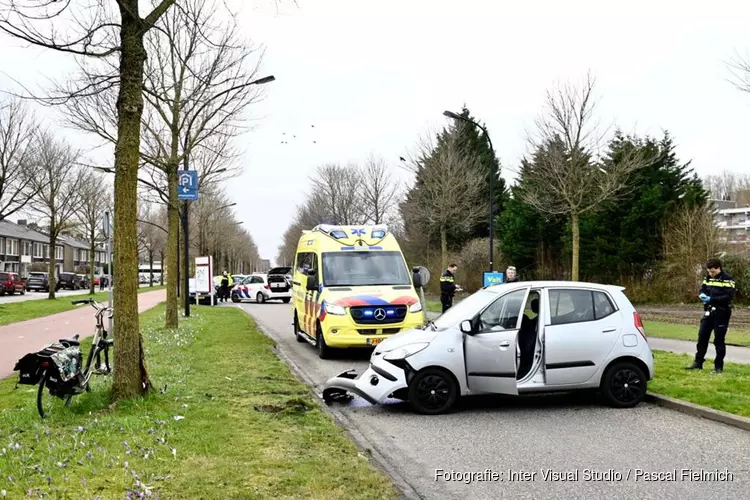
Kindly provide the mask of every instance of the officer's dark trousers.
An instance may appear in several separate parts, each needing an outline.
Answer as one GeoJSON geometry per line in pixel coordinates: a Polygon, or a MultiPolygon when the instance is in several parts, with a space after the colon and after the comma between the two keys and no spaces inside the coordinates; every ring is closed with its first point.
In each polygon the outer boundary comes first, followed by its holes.
{"type": "Polygon", "coordinates": [[[446,312],[452,305],[453,301],[453,297],[451,296],[445,295],[441,295],[442,313],[446,312]]]}
{"type": "Polygon", "coordinates": [[[723,369],[723,363],[726,352],[725,339],[731,314],[731,311],[715,310],[708,316],[704,316],[700,324],[695,362],[701,366],[703,365],[708,347],[712,331],[714,334],[714,344],[716,352],[716,357],[714,363],[715,368],[719,369],[723,369]]]}

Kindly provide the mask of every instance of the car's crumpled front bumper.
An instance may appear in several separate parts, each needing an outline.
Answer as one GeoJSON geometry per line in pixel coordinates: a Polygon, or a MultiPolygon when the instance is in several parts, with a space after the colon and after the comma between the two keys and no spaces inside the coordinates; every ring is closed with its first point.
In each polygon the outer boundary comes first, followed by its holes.
{"type": "Polygon", "coordinates": [[[351,399],[352,395],[358,395],[372,404],[381,404],[396,391],[408,387],[404,370],[384,360],[380,357],[373,357],[369,366],[361,375],[357,376],[354,370],[348,370],[330,379],[324,384],[323,393],[323,399],[327,404],[346,399],[351,399]]]}

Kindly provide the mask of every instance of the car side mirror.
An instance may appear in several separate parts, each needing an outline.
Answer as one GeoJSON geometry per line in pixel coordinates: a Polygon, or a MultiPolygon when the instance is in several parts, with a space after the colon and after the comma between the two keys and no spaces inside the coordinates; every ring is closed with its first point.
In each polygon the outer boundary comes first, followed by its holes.
{"type": "Polygon", "coordinates": [[[460,328],[461,332],[467,334],[471,334],[473,333],[473,329],[471,321],[467,320],[465,320],[460,323],[460,328]]]}
{"type": "Polygon", "coordinates": [[[415,288],[419,288],[423,287],[423,283],[421,274],[417,272],[416,271],[413,275],[413,279],[414,285],[415,288]]]}
{"type": "Polygon", "coordinates": [[[315,270],[311,269],[306,272],[308,278],[307,283],[306,289],[309,291],[314,291],[318,289],[318,283],[317,274],[315,270]]]}

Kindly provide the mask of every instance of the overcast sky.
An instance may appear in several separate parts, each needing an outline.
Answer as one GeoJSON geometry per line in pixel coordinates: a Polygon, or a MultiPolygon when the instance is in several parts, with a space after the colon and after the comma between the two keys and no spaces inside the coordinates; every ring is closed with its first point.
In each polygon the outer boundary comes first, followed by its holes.
{"type": "MultiPolygon", "coordinates": [[[[301,0],[293,1],[254,0],[242,2],[239,19],[249,36],[266,50],[258,76],[273,74],[277,80],[265,86],[265,99],[251,109],[256,128],[242,137],[244,175],[227,185],[238,217],[252,233],[264,258],[274,259],[282,235],[306,193],[307,178],[318,164],[361,162],[371,153],[383,157],[406,180],[397,158],[410,153],[419,137],[446,124],[443,109],[459,110],[465,102],[473,114],[486,123],[508,180],[527,148],[526,137],[542,107],[545,90],[561,80],[581,80],[589,70],[597,78],[598,118],[604,123],[615,123],[627,132],[660,136],[666,129],[674,136],[681,160],[690,160],[700,176],[725,170],[748,171],[747,145],[750,134],[750,95],[734,89],[727,63],[738,55],[750,54],[750,6],[745,2],[632,1],[627,3],[578,0],[513,2],[494,0],[301,0]]],[[[69,67],[61,57],[18,48],[19,44],[0,37],[4,48],[0,55],[1,72],[27,83],[46,77],[61,78],[69,67]]],[[[0,85],[12,84],[0,74],[0,85]]]]}

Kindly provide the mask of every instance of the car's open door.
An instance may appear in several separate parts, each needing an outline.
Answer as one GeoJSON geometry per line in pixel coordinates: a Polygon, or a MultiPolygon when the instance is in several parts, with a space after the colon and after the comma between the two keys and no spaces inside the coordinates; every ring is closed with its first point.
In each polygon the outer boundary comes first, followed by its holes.
{"type": "Polygon", "coordinates": [[[521,323],[523,310],[530,288],[526,287],[501,295],[481,312],[471,324],[465,321],[461,328],[464,333],[464,350],[468,387],[473,392],[480,392],[517,395],[517,336],[521,323]]]}

